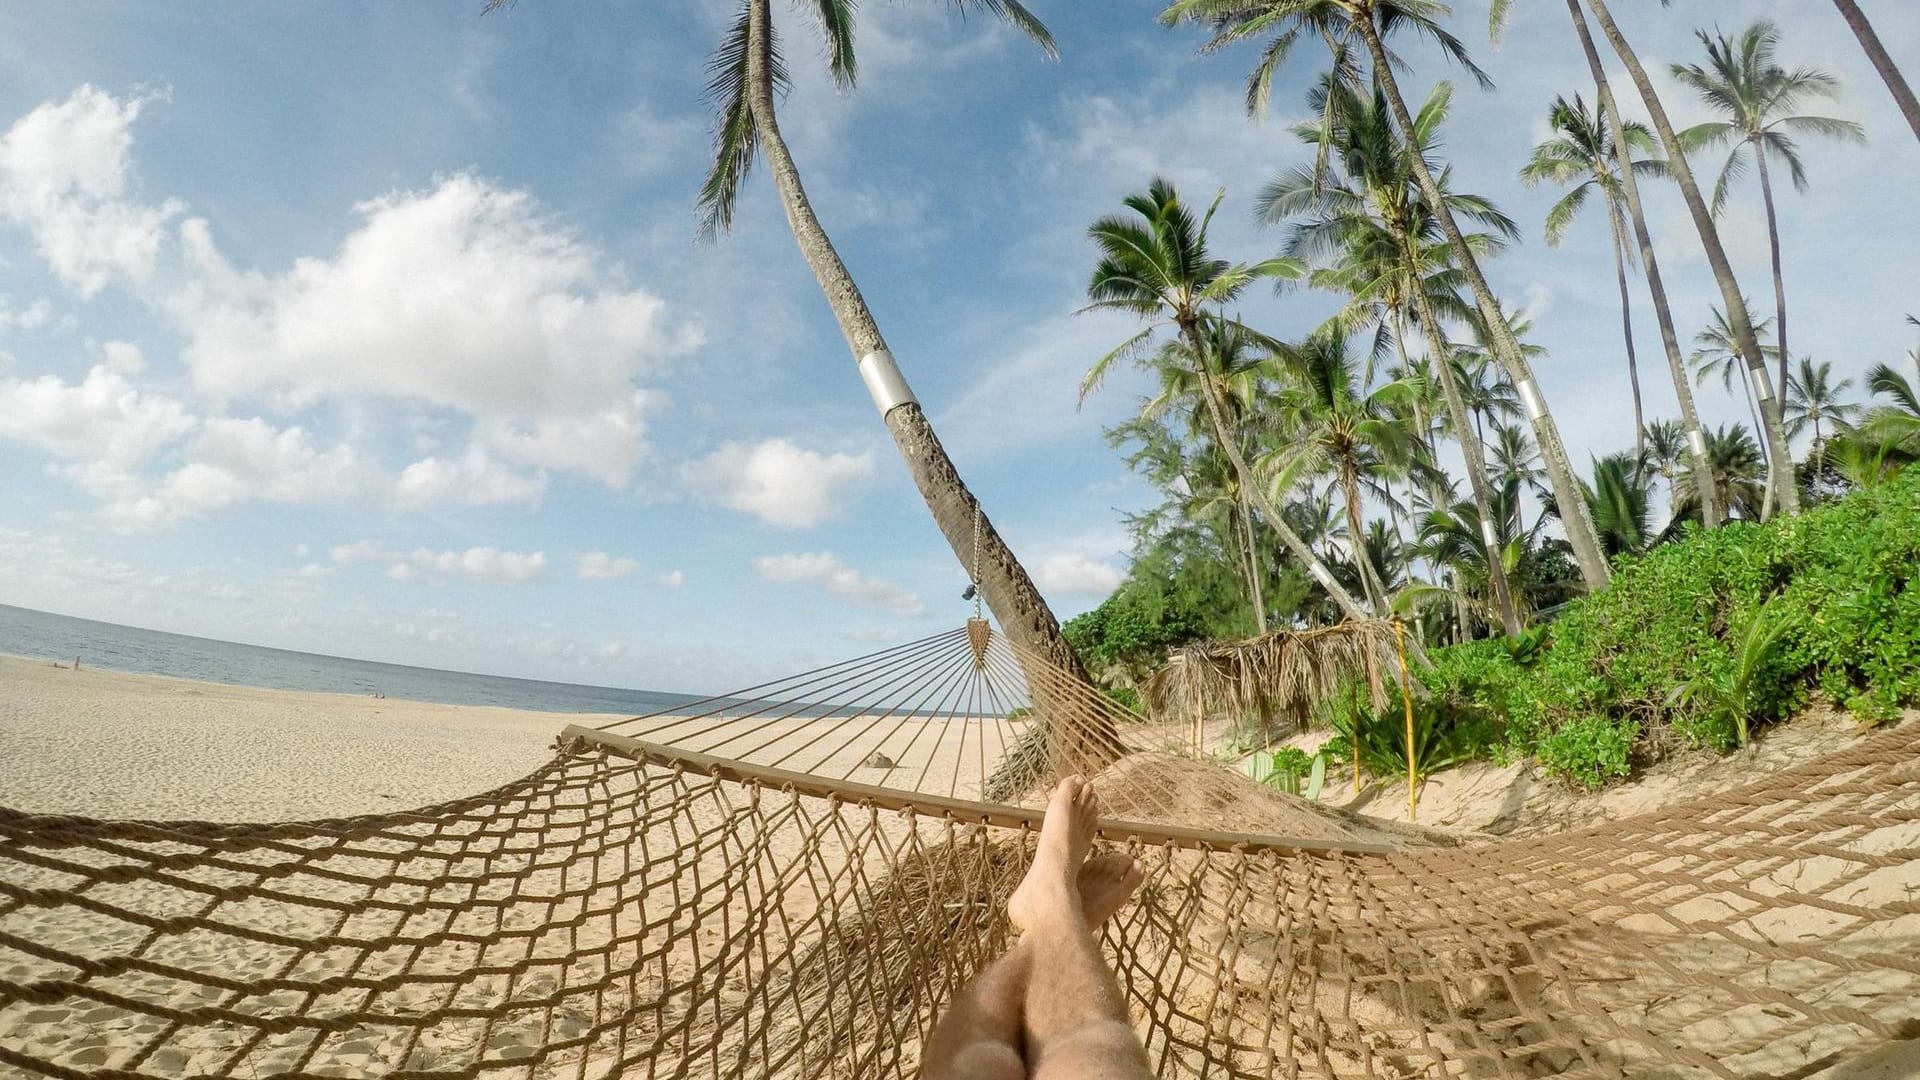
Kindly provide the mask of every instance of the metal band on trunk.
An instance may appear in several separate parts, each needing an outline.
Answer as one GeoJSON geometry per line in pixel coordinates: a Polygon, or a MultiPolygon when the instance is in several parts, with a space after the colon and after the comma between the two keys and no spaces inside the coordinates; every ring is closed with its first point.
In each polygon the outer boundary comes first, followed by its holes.
{"type": "Polygon", "coordinates": [[[882,349],[866,354],[858,363],[861,376],[877,408],[883,417],[900,405],[917,404],[917,400],[901,374],[889,351],[882,349]]]}

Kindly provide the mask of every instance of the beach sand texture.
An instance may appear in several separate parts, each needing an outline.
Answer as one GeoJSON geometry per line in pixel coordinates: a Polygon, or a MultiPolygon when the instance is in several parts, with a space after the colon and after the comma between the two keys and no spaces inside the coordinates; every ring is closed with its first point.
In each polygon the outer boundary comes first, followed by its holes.
{"type": "Polygon", "coordinates": [[[0,656],[0,804],[14,809],[112,819],[280,821],[390,812],[475,794],[523,776],[552,757],[554,738],[570,722],[593,727],[621,717],[447,705],[359,695],[270,690],[90,668],[57,667],[50,660],[0,656]]]}
{"type": "MultiPolygon", "coordinates": [[[[146,875],[87,887],[93,897],[143,915],[138,921],[67,907],[15,911],[0,929],[100,963],[134,955],[166,969],[116,969],[93,985],[152,1007],[118,1008],[86,993],[0,1006],[0,1043],[81,1072],[135,1066],[146,1076],[267,1075],[309,1059],[317,1075],[363,1076],[403,1067],[464,1073],[482,1058],[512,1062],[545,1043],[583,1038],[597,1017],[634,1015],[619,1043],[662,1044],[658,1066],[709,1075],[703,1044],[750,1054],[817,1037],[801,1001],[840,1001],[855,986],[913,988],[910,1015],[949,970],[879,954],[896,923],[925,942],[980,949],[1001,933],[997,902],[1025,862],[1025,837],[961,840],[952,823],[799,799],[650,769],[618,768],[604,781],[580,761],[581,782],[517,828],[539,839],[540,868],[513,834],[437,834],[431,820],[393,829],[463,854],[454,863],[429,853],[394,863],[345,852],[316,862],[335,875],[282,878],[274,868],[288,853],[263,848],[254,887],[283,890],[280,899],[207,902],[146,875]],[[393,978],[402,970],[441,978],[337,1003],[348,1015],[401,1017],[393,1023],[359,1022],[321,1038],[299,1031],[260,1035],[219,1017],[169,1024],[164,1009],[258,1011],[305,1007],[259,979],[393,978]],[[318,950],[207,929],[149,937],[145,918],[178,919],[190,901],[200,920],[363,944],[318,950]],[[404,1018],[469,1007],[504,1014],[500,1026],[453,1014],[424,1028],[404,1018]],[[431,901],[470,907],[476,912],[404,917],[400,911],[431,901]],[[447,874],[454,866],[482,868],[477,888],[447,874]],[[791,980],[811,972],[830,980],[799,993],[791,980]],[[253,989],[219,990],[217,979],[236,976],[253,989]],[[771,991],[749,975],[782,970],[771,991]],[[583,820],[589,793],[601,812],[583,820]],[[487,974],[500,961],[519,973],[487,974]]],[[[392,811],[483,792],[540,768],[562,726],[610,719],[251,689],[0,659],[0,806],[101,817],[270,821],[392,811]]],[[[1330,896],[1352,905],[1361,893],[1327,884],[1364,868],[1357,862],[1329,879],[1309,860],[1276,860],[1236,878],[1237,861],[1169,850],[1144,852],[1152,876],[1123,963],[1131,986],[1192,1017],[1287,970],[1315,971],[1274,928],[1335,925],[1353,956],[1313,978],[1288,1007],[1357,1024],[1405,1050],[1432,1036],[1421,1004],[1366,989],[1411,941],[1361,928],[1358,914],[1321,911],[1330,896]]],[[[1734,1047],[1752,1023],[1654,971],[1600,970],[1628,956],[1603,918],[1556,946],[1558,956],[1606,976],[1584,1003],[1657,1030],[1684,1018],[1684,1044],[1734,1047]]],[[[1386,840],[1377,823],[1328,815],[1262,791],[1227,805],[1182,805],[1183,817],[1242,828],[1386,840]]],[[[1461,962],[1459,933],[1480,949],[1502,901],[1498,890],[1481,897],[1449,892],[1439,938],[1410,954],[1423,973],[1461,962]]],[[[1739,948],[1656,921],[1635,927],[1672,965],[1728,972],[1749,993],[1739,948]]],[[[1835,1047],[1815,1037],[1789,1048],[1764,1036],[1742,1063],[1775,1075],[1864,1078],[1822,1058],[1835,1047]]],[[[1744,896],[1815,887],[1842,870],[1795,861],[1729,873],[1744,896]]],[[[1908,862],[1850,883],[1846,905],[1882,911],[1916,885],[1908,862]]],[[[607,1075],[622,1055],[603,1045],[571,1051],[505,1075],[607,1075]]],[[[0,977],[25,987],[84,976],[49,958],[0,949],[0,977]]],[[[1102,779],[1123,787],[1130,768],[1184,797],[1207,787],[1177,764],[1129,757],[1102,779]]],[[[1846,950],[1904,951],[1920,917],[1910,914],[1846,934],[1846,950]]],[[[1769,940],[1820,942],[1830,915],[1803,903],[1768,920],[1769,940]]],[[[1898,998],[1908,977],[1869,961],[1859,977],[1822,986],[1821,995],[1865,991],[1898,998]]],[[[1497,993],[1477,1005],[1517,1054],[1532,1030],[1497,993]]],[[[1906,820],[1863,839],[1880,855],[1913,849],[1920,823],[1906,820]]],[[[1491,879],[1506,871],[1506,848],[1453,856],[1431,848],[1435,860],[1470,859],[1491,879]]],[[[25,888],[73,889],[75,873],[22,866],[25,888]]],[[[1783,967],[1759,972],[1789,989],[1813,976],[1783,967]]],[[[863,740],[832,756],[838,766],[875,748],[863,740]]],[[[1363,1064],[1333,1056],[1331,1072],[1357,1075],[1363,1064]]],[[[132,850],[112,857],[133,866],[148,857],[132,850]]],[[[206,866],[209,884],[239,872],[206,866]]],[[[856,1039],[877,1048],[870,1025],[856,1039]]]]}

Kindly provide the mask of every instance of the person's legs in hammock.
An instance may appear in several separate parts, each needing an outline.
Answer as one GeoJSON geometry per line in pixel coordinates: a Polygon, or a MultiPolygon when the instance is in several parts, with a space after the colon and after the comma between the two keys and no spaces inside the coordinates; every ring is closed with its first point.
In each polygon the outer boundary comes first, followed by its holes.
{"type": "MultiPolygon", "coordinates": [[[[1061,782],[1050,799],[1033,864],[1009,901],[1009,918],[1024,931],[1021,947],[1032,949],[1024,1006],[1025,1063],[1030,1080],[1146,1080],[1150,1074],[1145,1048],[1131,1029],[1121,989],[1093,935],[1095,923],[1076,883],[1091,844],[1099,810],[1091,787],[1076,775],[1061,782]]],[[[1140,869],[1129,859],[1125,879],[1128,894],[1140,884],[1140,869]]]]}
{"type": "MultiPolygon", "coordinates": [[[[986,968],[967,985],[930,1035],[923,1053],[922,1080],[1022,1080],[1029,1075],[1025,1060],[1027,1049],[1023,1029],[1028,983],[1033,968],[1035,944],[1025,939],[1010,952],[986,968]]],[[[1139,885],[1143,875],[1134,860],[1121,852],[1086,858],[1075,876],[1075,889],[1087,923],[1097,926],[1118,912],[1139,885]]]]}

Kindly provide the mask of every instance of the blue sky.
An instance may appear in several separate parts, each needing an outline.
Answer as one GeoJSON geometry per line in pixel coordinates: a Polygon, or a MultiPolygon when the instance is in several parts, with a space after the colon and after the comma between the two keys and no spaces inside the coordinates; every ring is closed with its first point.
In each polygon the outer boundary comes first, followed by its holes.
{"type": "MultiPolygon", "coordinates": [[[[693,201],[708,150],[702,70],[731,5],[532,0],[488,18],[470,1],[400,5],[88,3],[0,13],[0,602],[209,636],[429,666],[649,687],[711,691],[944,628],[965,616],[964,581],[887,442],[762,172],[750,176],[731,237],[697,243],[693,201]]],[[[994,23],[931,4],[869,4],[860,24],[861,87],[846,94],[827,84],[804,19],[780,6],[795,85],[783,123],[817,206],[956,461],[1064,618],[1097,603],[1125,567],[1123,515],[1151,499],[1100,437],[1141,389],[1123,378],[1078,410],[1073,386],[1088,363],[1131,331],[1121,319],[1075,315],[1092,261],[1084,226],[1160,173],[1198,201],[1226,188],[1214,245],[1233,259],[1271,255],[1280,238],[1249,220],[1254,189],[1306,153],[1287,132],[1317,58],[1304,49],[1259,125],[1238,109],[1248,52],[1197,57],[1198,34],[1158,27],[1155,2],[1035,3],[1062,46],[1057,64],[994,23]]],[[[1771,16],[1786,30],[1785,60],[1834,70],[1844,95],[1822,111],[1864,122],[1872,145],[1807,147],[1812,193],[1781,196],[1793,346],[1852,376],[1905,355],[1920,231],[1911,207],[1920,150],[1830,5],[1783,0],[1659,6],[1616,4],[1650,65],[1697,58],[1691,27],[1708,14],[1729,30],[1771,16]]],[[[1523,4],[1501,49],[1485,45],[1485,0],[1463,0],[1452,22],[1499,84],[1496,94],[1461,85],[1443,147],[1461,188],[1491,194],[1528,229],[1526,242],[1488,268],[1498,291],[1536,315],[1540,380],[1578,462],[1631,443],[1611,259],[1598,216],[1548,250],[1538,227],[1555,194],[1514,179],[1556,93],[1591,92],[1560,4],[1523,4]]],[[[1676,195],[1659,191],[1650,209],[1684,336],[1718,299],[1676,195]]],[[[1769,293],[1757,190],[1740,189],[1724,224],[1738,273],[1759,306],[1769,293]]],[[[1305,334],[1332,308],[1328,297],[1300,292],[1248,300],[1245,317],[1281,335],[1305,334]]],[[[1920,75],[1920,9],[1885,0],[1867,5],[1894,56],[1920,75]]],[[[1649,413],[1675,412],[1648,304],[1635,294],[1649,413]]],[[[1410,41],[1409,96],[1459,74],[1410,41]]],[[[1743,419],[1746,406],[1712,385],[1701,397],[1709,421],[1743,419]]],[[[1675,88],[1666,100],[1683,123],[1706,117],[1675,88]]]]}

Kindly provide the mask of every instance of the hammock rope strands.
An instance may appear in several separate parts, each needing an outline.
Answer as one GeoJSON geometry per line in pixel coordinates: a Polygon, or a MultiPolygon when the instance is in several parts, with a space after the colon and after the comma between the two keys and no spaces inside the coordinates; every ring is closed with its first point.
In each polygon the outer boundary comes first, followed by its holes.
{"type": "Polygon", "coordinates": [[[0,1075],[86,1080],[289,1077],[498,1078],[911,1076],[931,1021],[967,978],[1007,944],[1002,903],[1030,859],[1038,810],[978,797],[1037,732],[1069,759],[1105,724],[1119,725],[1122,756],[1101,771],[1104,842],[1132,847],[1150,875],[1137,900],[1103,931],[1157,1074],[1168,1077],[1826,1077],[1862,1050],[1920,1034],[1920,731],[1913,723],[1738,790],[1565,835],[1442,847],[1268,792],[1232,770],[1179,754],[1184,731],[1152,729],[995,635],[961,629],[811,674],[598,730],[569,728],[548,765],[490,793],[406,813],[284,824],[101,821],[0,810],[0,1075]]]}

